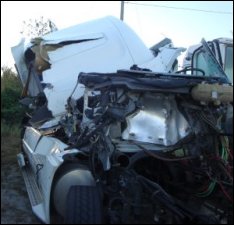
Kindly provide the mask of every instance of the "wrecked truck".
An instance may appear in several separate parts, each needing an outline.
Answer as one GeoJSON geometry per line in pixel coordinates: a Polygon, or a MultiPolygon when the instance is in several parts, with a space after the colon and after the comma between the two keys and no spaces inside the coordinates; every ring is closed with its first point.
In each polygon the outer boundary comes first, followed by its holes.
{"type": "Polygon", "coordinates": [[[18,73],[24,86],[22,103],[31,109],[22,122],[22,151],[17,157],[25,182],[33,212],[44,223],[96,224],[113,223],[188,224],[217,223],[232,224],[233,210],[232,144],[233,88],[231,82],[213,55],[206,42],[202,40],[203,54],[210,68],[209,73],[199,68],[192,71],[199,70],[202,74],[186,74],[176,69],[177,57],[185,49],[172,47],[171,43],[161,42],[149,50],[134,32],[124,23],[113,17],[105,17],[46,35],[40,38],[34,39],[29,43],[22,41],[12,49],[18,73]]]}

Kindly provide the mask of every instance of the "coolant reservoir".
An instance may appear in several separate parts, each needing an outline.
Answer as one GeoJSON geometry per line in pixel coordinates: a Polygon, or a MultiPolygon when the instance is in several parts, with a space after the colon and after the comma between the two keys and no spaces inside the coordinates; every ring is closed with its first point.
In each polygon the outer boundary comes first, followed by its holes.
{"type": "Polygon", "coordinates": [[[200,101],[200,102],[205,104],[211,102],[212,102],[216,105],[218,105],[222,103],[228,103],[233,102],[233,86],[222,85],[218,84],[208,84],[202,83],[204,84],[199,84],[193,88],[192,89],[191,93],[194,100],[200,101]]]}

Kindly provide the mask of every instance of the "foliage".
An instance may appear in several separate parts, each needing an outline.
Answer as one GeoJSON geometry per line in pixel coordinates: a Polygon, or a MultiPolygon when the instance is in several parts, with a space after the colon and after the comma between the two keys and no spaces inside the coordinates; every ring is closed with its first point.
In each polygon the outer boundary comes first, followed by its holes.
{"type": "Polygon", "coordinates": [[[18,124],[9,125],[2,121],[1,122],[1,137],[7,137],[11,136],[12,137],[20,137],[20,125],[18,124]]]}
{"type": "Polygon", "coordinates": [[[1,81],[1,122],[3,122],[8,125],[11,126],[16,123],[20,123],[21,120],[24,114],[24,108],[20,105],[18,101],[19,101],[22,89],[21,83],[16,75],[12,70],[12,69],[7,67],[3,67],[2,69],[1,67],[2,72],[1,81]]]}
{"type": "Polygon", "coordinates": [[[8,66],[3,66],[1,69],[1,92],[5,90],[6,89],[16,89],[18,92],[22,90],[22,85],[20,81],[15,72],[12,71],[12,68],[6,67],[8,66]]]}
{"type": "Polygon", "coordinates": [[[38,18],[40,19],[29,19],[29,21],[23,21],[23,27],[21,32],[20,33],[24,36],[30,37],[31,38],[40,37],[44,35],[57,30],[57,28],[55,24],[49,19],[45,19],[42,17],[38,18]]]}

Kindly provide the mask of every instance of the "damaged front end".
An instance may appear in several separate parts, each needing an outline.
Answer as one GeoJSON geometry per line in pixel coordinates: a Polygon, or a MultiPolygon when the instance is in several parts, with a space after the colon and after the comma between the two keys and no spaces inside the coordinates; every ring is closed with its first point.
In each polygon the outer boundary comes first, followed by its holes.
{"type": "Polygon", "coordinates": [[[232,133],[228,119],[232,105],[232,86],[222,83],[222,79],[218,77],[187,76],[175,74],[165,74],[149,72],[121,70],[114,74],[84,73],[79,74],[79,82],[85,86],[85,93],[83,97],[74,102],[69,97],[67,105],[68,113],[62,123],[67,135],[68,149],[77,148],[85,154],[90,159],[88,164],[95,179],[101,187],[103,194],[103,200],[107,223],[196,223],[232,223],[232,144],[232,133]],[[70,128],[65,121],[70,121],[70,128]],[[215,90],[218,97],[214,97],[215,90]],[[222,90],[219,94],[216,90],[222,90]]]}
{"type": "Polygon", "coordinates": [[[44,222],[51,223],[58,218],[68,224],[116,223],[183,224],[232,224],[233,220],[233,138],[233,87],[204,40],[202,52],[207,70],[192,67],[189,71],[175,71],[177,63],[176,58],[183,49],[173,47],[164,42],[154,46],[151,50],[147,49],[137,36],[122,23],[113,18],[106,18],[44,36],[25,48],[22,43],[12,49],[20,77],[25,86],[24,94],[30,94],[33,99],[23,99],[22,103],[29,105],[34,111],[32,118],[24,121],[25,129],[23,139],[22,167],[25,171],[27,184],[34,183],[27,188],[32,198],[31,204],[36,215],[44,222]]]}
{"type": "MultiPolygon", "coordinates": [[[[38,127],[47,121],[53,118],[57,121],[66,112],[65,105],[68,98],[76,82],[77,75],[81,72],[104,72],[106,73],[116,71],[119,69],[128,69],[135,64],[155,70],[155,66],[160,72],[169,72],[172,68],[175,58],[185,49],[181,48],[168,48],[167,54],[158,53],[157,61],[152,51],[146,47],[140,39],[128,26],[117,19],[109,16],[72,27],[58,31],[50,33],[42,37],[34,38],[28,43],[24,39],[16,46],[12,48],[12,52],[17,70],[24,87],[22,97],[28,97],[20,102],[38,109],[43,106],[43,109],[29,122],[34,126],[38,127]],[[163,58],[168,57],[167,63],[163,58]]],[[[78,89],[77,87],[74,97],[78,98],[82,96],[84,92],[84,86],[80,84],[78,89]]]]}

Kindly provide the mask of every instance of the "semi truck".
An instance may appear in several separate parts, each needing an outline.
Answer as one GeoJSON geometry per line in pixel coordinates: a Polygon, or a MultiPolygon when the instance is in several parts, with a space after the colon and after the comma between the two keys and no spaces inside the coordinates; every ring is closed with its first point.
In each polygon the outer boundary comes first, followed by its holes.
{"type": "Polygon", "coordinates": [[[232,198],[233,190],[232,167],[232,147],[233,89],[230,68],[230,45],[220,39],[218,54],[214,56],[213,47],[203,39],[201,46],[186,57],[190,64],[181,70],[177,70],[177,58],[185,48],[175,48],[170,41],[166,40],[148,49],[138,36],[123,22],[113,17],[106,17],[35,38],[28,43],[23,40],[16,46],[12,48],[18,74],[24,86],[21,104],[27,105],[30,110],[22,121],[22,142],[21,151],[17,156],[34,214],[44,223],[89,224],[116,223],[189,224],[213,223],[232,224],[233,212],[232,198]],[[226,54],[220,49],[224,45],[226,54]]]}

